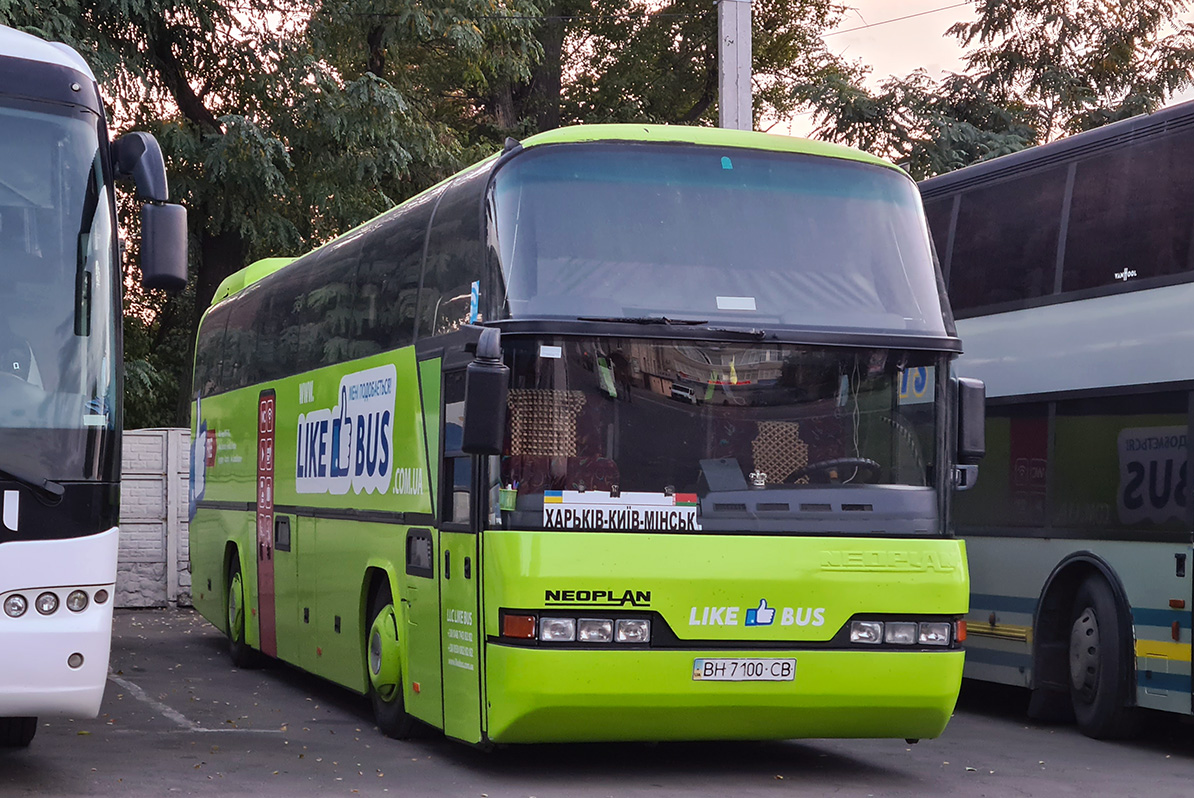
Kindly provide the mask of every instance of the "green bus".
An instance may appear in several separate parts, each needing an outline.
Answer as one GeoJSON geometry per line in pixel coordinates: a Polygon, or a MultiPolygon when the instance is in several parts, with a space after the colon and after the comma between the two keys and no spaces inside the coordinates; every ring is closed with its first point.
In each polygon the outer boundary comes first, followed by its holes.
{"type": "Polygon", "coordinates": [[[843,147],[758,133],[656,126],[588,126],[549,131],[518,143],[300,258],[255,265],[229,278],[198,330],[194,382],[190,553],[195,607],[228,635],[232,660],[243,667],[266,655],[370,696],[381,732],[403,738],[421,722],[467,743],[852,737],[930,738],[943,732],[961,680],[968,581],[964,546],[945,528],[952,491],[982,450],[982,385],[951,378],[949,364],[960,350],[914,181],[879,159],[843,147]]]}

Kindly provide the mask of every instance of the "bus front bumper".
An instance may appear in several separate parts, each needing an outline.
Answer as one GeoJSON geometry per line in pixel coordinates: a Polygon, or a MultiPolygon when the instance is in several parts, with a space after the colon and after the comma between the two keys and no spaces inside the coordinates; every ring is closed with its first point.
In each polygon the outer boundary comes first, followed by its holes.
{"type": "Polygon", "coordinates": [[[491,742],[543,742],[838,738],[935,738],[942,733],[955,707],[965,658],[962,650],[938,651],[675,651],[559,650],[487,645],[487,736],[491,742]],[[743,682],[694,680],[694,660],[735,657],[796,659],[793,681],[743,682]]]}

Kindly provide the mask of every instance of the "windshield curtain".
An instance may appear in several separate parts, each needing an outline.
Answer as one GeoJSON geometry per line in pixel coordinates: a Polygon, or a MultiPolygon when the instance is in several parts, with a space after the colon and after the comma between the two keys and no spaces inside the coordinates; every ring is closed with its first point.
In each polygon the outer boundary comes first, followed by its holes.
{"type": "Polygon", "coordinates": [[[84,109],[16,100],[0,103],[0,307],[0,467],[61,480],[92,478],[111,465],[118,414],[115,345],[119,276],[113,261],[114,215],[101,155],[98,117],[84,109]]]}
{"type": "Polygon", "coordinates": [[[829,157],[694,145],[652,145],[621,143],[542,146],[513,158],[495,176],[491,207],[508,312],[512,318],[585,317],[608,318],[665,317],[768,325],[940,336],[948,334],[920,198],[912,181],[895,169],[829,157]]]}
{"type": "MultiPolygon", "coordinates": [[[[510,528],[651,530],[656,522],[697,530],[828,532],[848,531],[841,518],[852,508],[868,507],[912,533],[934,532],[939,356],[904,351],[637,339],[559,337],[534,339],[506,337],[502,340],[512,374],[506,445],[495,474],[501,525],[510,528]],[[585,517],[557,512],[587,507],[642,511],[639,516],[602,511],[585,517]],[[672,516],[652,515],[651,507],[665,508],[672,516]]],[[[867,535],[888,530],[871,515],[854,514],[867,535]]]]}

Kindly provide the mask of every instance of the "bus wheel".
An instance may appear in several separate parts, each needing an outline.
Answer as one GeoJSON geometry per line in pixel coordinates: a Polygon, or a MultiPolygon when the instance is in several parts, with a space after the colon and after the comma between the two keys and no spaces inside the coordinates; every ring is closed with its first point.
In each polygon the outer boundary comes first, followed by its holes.
{"type": "Polygon", "coordinates": [[[37,730],[37,719],[33,717],[0,717],[0,747],[20,748],[29,746],[37,730]]]}
{"type": "Polygon", "coordinates": [[[396,739],[405,739],[411,736],[414,730],[415,720],[405,711],[401,675],[400,648],[398,638],[396,613],[388,586],[384,586],[374,594],[370,604],[370,622],[366,642],[367,665],[370,684],[370,696],[376,723],[383,734],[396,739]]]}
{"type": "Polygon", "coordinates": [[[243,582],[239,565],[234,562],[231,566],[228,574],[227,617],[230,658],[234,666],[244,669],[253,669],[259,666],[260,662],[256,652],[245,641],[245,607],[243,582]]]}
{"type": "Polygon", "coordinates": [[[1071,687],[1070,691],[1077,725],[1085,735],[1098,739],[1129,737],[1137,731],[1138,711],[1129,705],[1132,664],[1123,645],[1122,622],[1110,587],[1101,576],[1090,576],[1079,586],[1073,607],[1069,652],[1071,687]]]}

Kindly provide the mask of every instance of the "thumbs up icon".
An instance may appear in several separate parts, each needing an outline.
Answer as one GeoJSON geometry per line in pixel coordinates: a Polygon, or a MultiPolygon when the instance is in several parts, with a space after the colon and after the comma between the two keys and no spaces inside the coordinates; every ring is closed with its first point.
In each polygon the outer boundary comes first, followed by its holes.
{"type": "Polygon", "coordinates": [[[776,611],[772,608],[768,607],[765,599],[761,599],[758,608],[753,608],[747,609],[745,623],[746,626],[753,626],[772,625],[776,611]]]}

